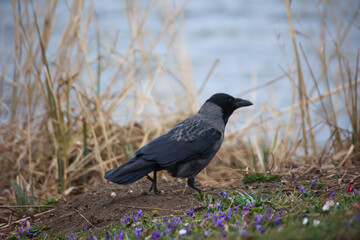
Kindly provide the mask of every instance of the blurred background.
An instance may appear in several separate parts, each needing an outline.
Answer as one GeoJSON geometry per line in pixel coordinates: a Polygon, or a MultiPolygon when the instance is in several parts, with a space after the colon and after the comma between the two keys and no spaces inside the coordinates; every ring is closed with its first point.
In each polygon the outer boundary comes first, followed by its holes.
{"type": "Polygon", "coordinates": [[[131,157],[138,148],[165,131],[179,121],[196,112],[201,104],[214,93],[223,92],[255,102],[253,107],[237,111],[230,121],[224,146],[214,161],[199,178],[210,183],[228,177],[227,183],[237,181],[243,172],[254,171],[289,174],[296,169],[315,167],[328,169],[348,164],[352,166],[359,158],[359,69],[360,25],[358,1],[290,1],[273,0],[209,1],[204,0],[176,1],[159,0],[155,1],[1,1],[1,50],[0,81],[1,107],[0,166],[4,172],[0,186],[13,196],[25,193],[36,198],[82,191],[103,181],[104,172],[131,157]]]}

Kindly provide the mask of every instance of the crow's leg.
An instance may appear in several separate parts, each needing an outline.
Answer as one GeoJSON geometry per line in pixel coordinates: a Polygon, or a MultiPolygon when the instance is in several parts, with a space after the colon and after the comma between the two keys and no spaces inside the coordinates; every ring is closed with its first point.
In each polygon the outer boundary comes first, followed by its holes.
{"type": "Polygon", "coordinates": [[[159,194],[160,192],[157,188],[156,184],[157,178],[157,171],[154,171],[154,174],[152,179],[149,175],[147,175],[147,179],[149,179],[152,183],[152,184],[149,191],[151,192],[153,189],[155,194],[159,194]]]}
{"type": "Polygon", "coordinates": [[[194,189],[198,191],[198,192],[202,192],[200,189],[195,186],[195,178],[188,178],[188,186],[189,186],[194,189]]]}

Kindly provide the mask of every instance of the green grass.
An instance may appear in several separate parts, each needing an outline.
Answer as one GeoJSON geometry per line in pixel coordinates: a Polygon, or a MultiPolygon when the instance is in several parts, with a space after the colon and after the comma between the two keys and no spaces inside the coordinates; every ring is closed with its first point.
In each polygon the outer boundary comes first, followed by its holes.
{"type": "Polygon", "coordinates": [[[246,184],[249,183],[261,183],[275,181],[280,181],[280,176],[275,174],[271,174],[267,175],[262,173],[251,173],[249,174],[245,174],[244,178],[242,181],[242,183],[246,184]]]}

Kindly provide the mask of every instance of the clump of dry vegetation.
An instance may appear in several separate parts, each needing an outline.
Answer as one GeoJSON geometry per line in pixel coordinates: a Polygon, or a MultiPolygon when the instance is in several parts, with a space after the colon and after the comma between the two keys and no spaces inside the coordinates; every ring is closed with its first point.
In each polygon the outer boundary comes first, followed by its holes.
{"type": "MultiPolygon", "coordinates": [[[[179,35],[182,29],[179,19],[186,2],[175,7],[168,5],[167,1],[150,1],[145,8],[132,1],[127,1],[126,12],[131,32],[131,41],[127,49],[116,49],[118,39],[107,39],[96,22],[96,12],[91,5],[77,0],[68,6],[69,19],[57,19],[57,1],[47,1],[40,3],[13,1],[14,44],[12,53],[2,65],[0,80],[1,107],[0,112],[0,166],[2,174],[0,185],[2,189],[8,189],[11,196],[17,195],[12,185],[20,186],[28,195],[37,200],[84,190],[88,187],[102,182],[105,171],[127,160],[135,150],[179,121],[197,110],[197,90],[191,75],[190,61],[183,52],[179,35]],[[156,33],[148,32],[147,17],[154,7],[163,21],[162,28],[156,33]],[[62,22],[61,37],[53,39],[53,30],[57,22],[62,22]],[[89,28],[97,28],[97,37],[90,41],[88,36],[89,28]],[[113,74],[110,78],[104,79],[103,72],[110,70],[113,74]],[[165,51],[161,52],[156,48],[160,44],[165,45],[165,51]],[[49,47],[56,50],[49,54],[49,47]],[[92,55],[94,47],[97,55],[92,55]]],[[[338,28],[335,33],[326,27],[331,11],[335,11],[336,3],[322,1],[316,6],[323,19],[322,44],[312,43],[322,70],[318,73],[314,72],[296,33],[301,31],[302,41],[312,41],[311,36],[304,30],[294,28],[290,5],[285,1],[286,10],[294,53],[294,61],[285,72],[286,78],[281,80],[291,82],[292,101],[287,109],[278,109],[274,106],[264,105],[257,108],[242,111],[245,127],[229,133],[217,158],[201,175],[200,179],[210,182],[221,179],[233,182],[241,178],[241,172],[274,172],[289,174],[313,168],[326,169],[359,163],[360,132],[359,101],[359,49],[354,49],[357,53],[357,59],[348,59],[343,50],[348,47],[346,39],[350,28],[359,28],[359,6],[351,10],[351,18],[336,19],[338,28]],[[324,146],[320,146],[315,139],[319,129],[329,129],[330,135],[324,146]],[[351,125],[350,129],[339,128],[339,114],[345,114],[351,125]],[[263,137],[268,132],[274,132],[270,140],[263,137]],[[254,140],[248,141],[240,136],[254,136],[254,140]],[[303,77],[309,71],[311,79],[303,77]],[[260,114],[267,116],[259,121],[260,114]],[[331,47],[326,44],[331,37],[331,47]]]]}

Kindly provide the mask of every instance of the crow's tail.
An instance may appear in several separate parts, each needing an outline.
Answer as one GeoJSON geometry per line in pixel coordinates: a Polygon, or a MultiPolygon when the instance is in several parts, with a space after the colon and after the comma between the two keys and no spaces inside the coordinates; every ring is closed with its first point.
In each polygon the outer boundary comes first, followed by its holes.
{"type": "Polygon", "coordinates": [[[119,167],[108,171],[105,174],[105,179],[106,179],[115,183],[122,184],[129,184],[134,182],[145,176],[151,172],[155,170],[157,170],[156,164],[154,162],[146,161],[140,158],[136,157],[134,157],[119,167]]]}

